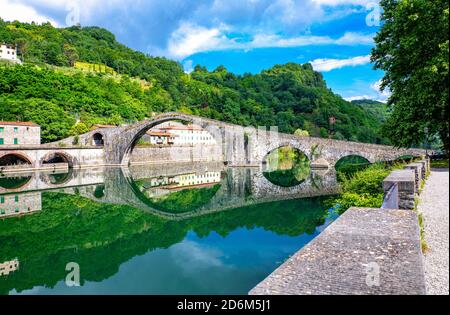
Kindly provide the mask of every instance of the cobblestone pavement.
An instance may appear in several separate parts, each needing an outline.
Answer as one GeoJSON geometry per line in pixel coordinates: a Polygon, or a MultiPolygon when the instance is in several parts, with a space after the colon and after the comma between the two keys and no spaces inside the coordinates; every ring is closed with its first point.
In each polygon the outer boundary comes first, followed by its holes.
{"type": "Polygon", "coordinates": [[[432,170],[431,174],[426,183],[423,191],[420,196],[420,202],[417,208],[423,213],[425,232],[425,239],[428,246],[428,249],[424,257],[424,263],[427,294],[449,294],[449,171],[448,170],[432,170]]]}

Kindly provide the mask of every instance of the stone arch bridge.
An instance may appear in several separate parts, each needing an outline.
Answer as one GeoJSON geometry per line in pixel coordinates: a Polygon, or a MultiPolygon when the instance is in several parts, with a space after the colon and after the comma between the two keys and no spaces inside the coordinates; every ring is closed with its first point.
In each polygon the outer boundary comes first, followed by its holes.
{"type": "Polygon", "coordinates": [[[132,125],[114,128],[108,128],[92,131],[82,136],[80,141],[86,145],[92,144],[95,138],[101,135],[102,143],[104,147],[106,164],[117,165],[128,165],[131,153],[138,140],[150,129],[164,122],[176,120],[195,124],[208,131],[214,138],[222,150],[223,161],[230,166],[259,166],[269,152],[281,146],[288,145],[298,149],[306,154],[312,163],[334,166],[338,160],[346,156],[357,155],[365,158],[370,162],[394,160],[405,155],[421,156],[425,154],[425,150],[415,149],[397,148],[390,146],[343,141],[312,137],[300,137],[263,128],[245,127],[182,113],[173,112],[159,115],[151,119],[142,121],[132,125]]]}
{"type": "MultiPolygon", "coordinates": [[[[113,165],[128,166],[134,148],[140,138],[150,129],[162,123],[170,121],[179,121],[191,123],[199,126],[208,131],[214,138],[223,158],[223,162],[230,166],[260,166],[267,154],[278,147],[288,145],[298,149],[307,155],[313,166],[318,165],[322,167],[334,167],[337,161],[345,156],[354,155],[362,156],[371,162],[394,160],[404,155],[423,156],[426,151],[418,149],[397,148],[390,146],[351,142],[312,137],[302,137],[278,132],[274,129],[268,130],[264,128],[245,127],[182,113],[172,112],[159,115],[152,118],[131,125],[98,129],[76,137],[72,137],[50,144],[33,147],[21,147],[0,149],[0,160],[13,156],[29,164],[33,168],[41,168],[43,164],[51,162],[53,158],[57,157],[71,167],[77,167],[101,165],[113,165]]],[[[196,153],[200,156],[205,153],[200,146],[196,153]]]]}

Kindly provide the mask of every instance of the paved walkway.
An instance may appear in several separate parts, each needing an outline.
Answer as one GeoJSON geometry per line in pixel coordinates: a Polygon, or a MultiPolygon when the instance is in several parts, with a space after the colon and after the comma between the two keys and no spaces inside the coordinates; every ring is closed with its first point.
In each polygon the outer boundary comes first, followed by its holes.
{"type": "Polygon", "coordinates": [[[420,196],[420,202],[418,208],[423,214],[424,218],[425,234],[425,240],[429,248],[424,257],[425,278],[426,282],[427,294],[449,294],[449,171],[448,170],[432,171],[420,196]]]}
{"type": "Polygon", "coordinates": [[[350,208],[313,240],[290,258],[270,275],[249,292],[252,295],[283,294],[311,294],[315,295],[344,294],[348,295],[375,294],[389,294],[402,295],[407,294],[422,295],[426,293],[423,265],[423,256],[421,252],[418,218],[414,211],[386,209],[350,208]]]}

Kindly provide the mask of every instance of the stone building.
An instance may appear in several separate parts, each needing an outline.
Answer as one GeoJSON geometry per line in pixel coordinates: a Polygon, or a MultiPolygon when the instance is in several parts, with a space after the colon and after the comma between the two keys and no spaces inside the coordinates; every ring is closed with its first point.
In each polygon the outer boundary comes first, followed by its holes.
{"type": "Polygon", "coordinates": [[[8,122],[0,121],[0,148],[4,146],[36,145],[40,145],[41,141],[41,130],[40,126],[31,122],[8,122]]]}
{"type": "Polygon", "coordinates": [[[3,43],[1,43],[0,46],[0,59],[2,59],[11,61],[19,63],[21,63],[21,61],[17,56],[17,47],[14,45],[3,43]]]}
{"type": "Polygon", "coordinates": [[[39,192],[29,192],[31,193],[19,194],[14,194],[0,195],[0,218],[11,217],[18,216],[26,214],[30,214],[42,210],[41,193],[39,192]]]}

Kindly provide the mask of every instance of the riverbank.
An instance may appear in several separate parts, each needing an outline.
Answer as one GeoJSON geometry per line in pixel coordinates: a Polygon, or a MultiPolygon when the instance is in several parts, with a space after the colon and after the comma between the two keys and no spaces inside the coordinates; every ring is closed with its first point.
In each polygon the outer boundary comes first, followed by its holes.
{"type": "Polygon", "coordinates": [[[434,295],[449,295],[449,168],[446,169],[433,169],[423,189],[418,207],[419,212],[423,213],[424,227],[424,236],[428,249],[425,253],[424,258],[425,275],[427,294],[434,295]]]}
{"type": "Polygon", "coordinates": [[[415,205],[414,200],[419,196],[421,183],[426,178],[426,174],[429,169],[429,160],[424,159],[411,164],[376,164],[343,179],[341,196],[334,200],[336,206],[342,215],[325,229],[319,236],[299,251],[248,293],[253,295],[280,294],[357,294],[425,295],[426,290],[419,211],[413,211],[415,205]]]}

